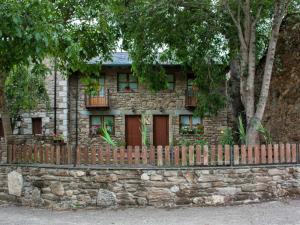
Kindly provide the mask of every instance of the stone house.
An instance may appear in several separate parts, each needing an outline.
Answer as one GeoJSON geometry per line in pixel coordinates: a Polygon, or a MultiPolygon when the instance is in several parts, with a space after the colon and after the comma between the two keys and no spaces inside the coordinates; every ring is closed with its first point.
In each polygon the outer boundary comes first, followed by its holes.
{"type": "MultiPolygon", "coordinates": [[[[227,114],[226,109],[214,118],[204,118],[194,117],[193,113],[196,103],[192,84],[193,76],[184,72],[180,65],[168,64],[163,64],[168,74],[168,89],[155,93],[138,82],[131,72],[131,61],[127,53],[113,53],[112,60],[103,63],[99,80],[100,87],[98,93],[94,96],[87,96],[84,90],[85,86],[80,80],[81,74],[74,74],[68,79],[64,79],[60,73],[52,68],[52,74],[47,78],[46,83],[51,105],[51,110],[41,106],[37,112],[23,113],[21,126],[15,129],[14,133],[22,136],[40,139],[56,132],[63,135],[65,141],[71,144],[81,144],[88,145],[92,143],[100,144],[104,142],[99,134],[99,127],[105,126],[112,137],[121,144],[132,145],[142,145],[142,133],[147,137],[147,143],[155,145],[173,145],[199,139],[199,133],[204,133],[204,139],[211,143],[216,143],[221,132],[227,125],[227,114]],[[141,125],[146,128],[147,132],[141,132],[141,125]]],[[[95,64],[98,59],[94,59],[89,62],[95,64]]]]}

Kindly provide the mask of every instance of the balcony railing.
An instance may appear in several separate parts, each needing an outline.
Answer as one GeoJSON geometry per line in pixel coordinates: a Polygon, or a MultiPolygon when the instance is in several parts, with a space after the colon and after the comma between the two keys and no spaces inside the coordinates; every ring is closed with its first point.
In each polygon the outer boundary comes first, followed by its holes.
{"type": "Polygon", "coordinates": [[[191,108],[195,108],[197,104],[197,100],[196,91],[191,89],[187,89],[189,90],[186,90],[185,97],[185,107],[191,109],[191,108]]]}
{"type": "Polygon", "coordinates": [[[107,89],[103,95],[93,96],[86,96],[86,108],[109,108],[109,89],[107,89]]]}

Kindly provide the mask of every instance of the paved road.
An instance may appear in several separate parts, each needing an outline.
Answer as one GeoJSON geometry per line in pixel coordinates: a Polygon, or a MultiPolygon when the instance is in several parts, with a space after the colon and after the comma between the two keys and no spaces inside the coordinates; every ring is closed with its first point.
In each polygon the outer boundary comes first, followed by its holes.
{"type": "Polygon", "coordinates": [[[239,206],[221,207],[191,208],[171,209],[172,210],[150,208],[138,209],[114,210],[100,210],[60,211],[52,211],[41,209],[37,209],[9,206],[0,206],[0,225],[44,225],[48,224],[59,225],[90,225],[94,224],[103,225],[173,225],[217,225],[221,224],[238,225],[296,225],[300,225],[300,200],[294,200],[285,203],[281,202],[272,202],[260,204],[239,206]]]}

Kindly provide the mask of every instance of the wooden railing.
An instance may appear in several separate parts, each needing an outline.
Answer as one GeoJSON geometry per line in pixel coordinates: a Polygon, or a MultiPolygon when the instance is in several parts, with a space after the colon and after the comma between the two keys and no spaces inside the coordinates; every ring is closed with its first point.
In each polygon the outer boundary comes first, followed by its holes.
{"type": "Polygon", "coordinates": [[[87,165],[116,165],[139,166],[173,166],[171,167],[215,166],[260,165],[275,164],[295,164],[300,163],[299,154],[299,145],[295,144],[273,144],[275,145],[238,146],[218,145],[192,146],[156,147],[152,146],[148,148],[139,146],[133,147],[130,146],[126,149],[122,147],[113,149],[109,146],[91,146],[93,147],[80,146],[76,147],[55,145],[15,145],[8,146],[8,163],[12,163],[33,164],[37,163],[42,164],[51,164],[62,165],[66,164],[87,165]]]}
{"type": "Polygon", "coordinates": [[[185,93],[185,107],[188,108],[195,108],[197,104],[197,98],[195,90],[189,89],[187,89],[185,93]]]}
{"type": "Polygon", "coordinates": [[[109,89],[107,89],[104,94],[103,96],[86,96],[86,108],[109,108],[109,89]]]}

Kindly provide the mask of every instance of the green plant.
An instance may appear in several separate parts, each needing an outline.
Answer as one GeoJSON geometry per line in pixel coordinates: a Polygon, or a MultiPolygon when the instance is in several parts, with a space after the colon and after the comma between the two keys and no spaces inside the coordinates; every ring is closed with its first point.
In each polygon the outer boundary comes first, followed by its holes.
{"type": "Polygon", "coordinates": [[[142,145],[145,146],[149,146],[148,135],[148,129],[146,123],[144,115],[140,121],[141,123],[140,133],[141,131],[142,139],[142,145]]]}
{"type": "Polygon", "coordinates": [[[114,140],[112,138],[107,129],[105,125],[102,128],[101,126],[101,130],[100,134],[101,133],[100,135],[103,140],[110,145],[114,147],[117,147],[117,142],[114,140]]]}
{"type": "Polygon", "coordinates": [[[178,143],[178,144],[182,146],[182,145],[186,146],[195,145],[199,145],[204,146],[202,145],[206,145],[209,143],[204,139],[203,135],[199,134],[197,134],[195,138],[196,139],[186,139],[184,138],[179,140],[178,143]]]}
{"type": "Polygon", "coordinates": [[[239,139],[241,144],[246,144],[246,130],[244,126],[244,125],[241,115],[238,118],[238,129],[239,139]]]}
{"type": "Polygon", "coordinates": [[[261,134],[264,139],[266,144],[271,144],[272,142],[272,138],[269,130],[268,130],[260,123],[257,128],[257,131],[261,134]]]}
{"type": "Polygon", "coordinates": [[[220,138],[219,143],[223,145],[223,146],[226,145],[233,145],[234,143],[232,131],[232,129],[227,127],[225,129],[221,131],[222,136],[221,134],[220,138]]]}

